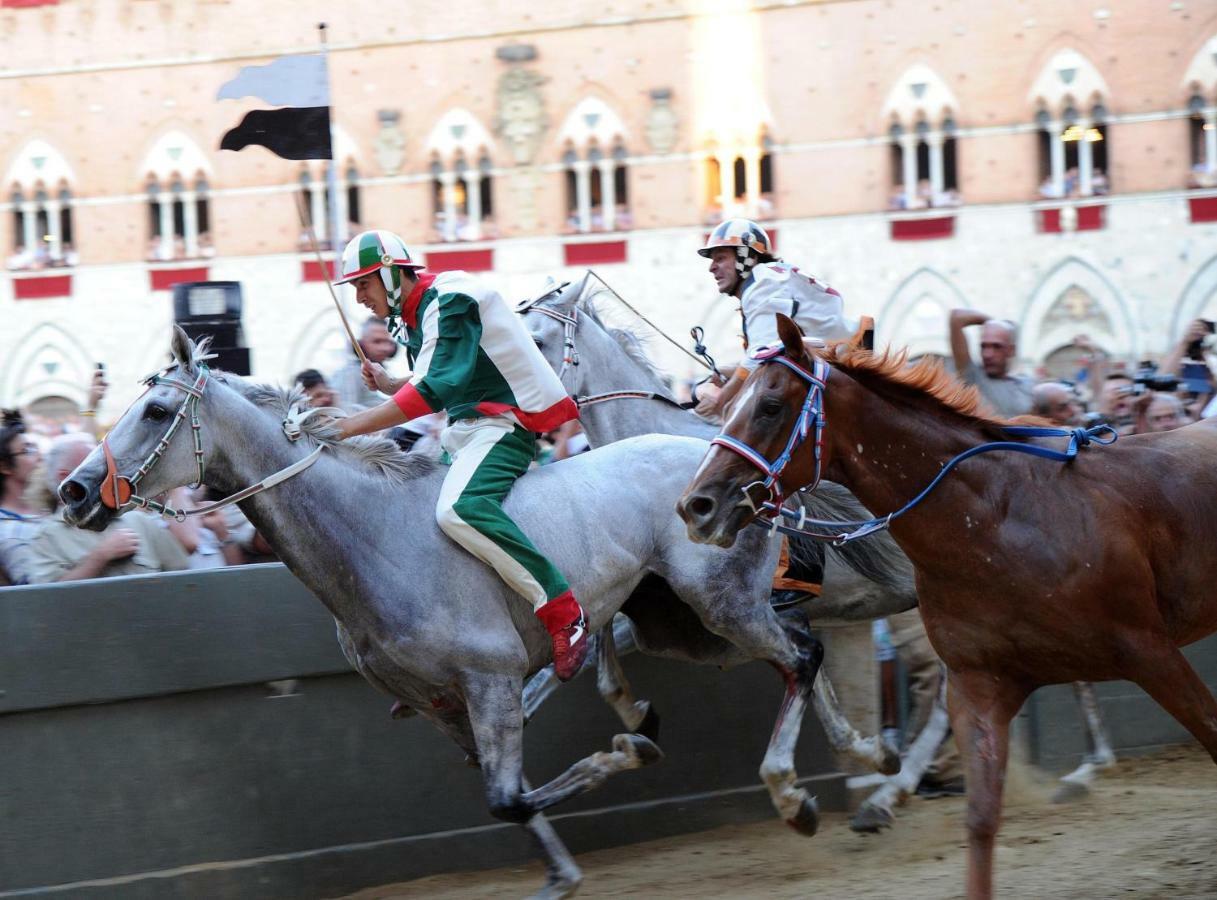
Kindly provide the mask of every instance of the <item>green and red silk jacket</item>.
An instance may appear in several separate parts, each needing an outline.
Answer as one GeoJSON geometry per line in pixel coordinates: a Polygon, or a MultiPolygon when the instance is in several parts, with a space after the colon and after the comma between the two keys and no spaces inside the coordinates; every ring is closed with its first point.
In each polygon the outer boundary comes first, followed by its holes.
{"type": "Polygon", "coordinates": [[[464,272],[457,271],[421,276],[402,306],[401,318],[407,335],[406,350],[413,373],[410,381],[393,396],[396,405],[411,419],[445,409],[452,420],[501,415],[511,416],[530,432],[547,432],[578,416],[578,408],[536,346],[518,315],[510,309],[501,296],[481,279],[464,272]]]}

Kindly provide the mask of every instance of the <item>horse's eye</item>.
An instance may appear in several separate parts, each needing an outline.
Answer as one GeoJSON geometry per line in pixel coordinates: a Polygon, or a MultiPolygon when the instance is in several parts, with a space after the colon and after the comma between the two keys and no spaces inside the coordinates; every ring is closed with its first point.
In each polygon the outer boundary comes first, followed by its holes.
{"type": "Polygon", "coordinates": [[[544,342],[539,338],[534,337],[533,339],[534,343],[538,350],[543,350],[544,346],[544,342]]]}
{"type": "Polygon", "coordinates": [[[158,404],[153,403],[148,405],[144,412],[143,418],[150,421],[157,422],[163,421],[171,415],[168,410],[158,404]]]}
{"type": "Polygon", "coordinates": [[[762,399],[758,405],[759,411],[766,416],[774,416],[781,412],[783,405],[780,400],[772,398],[762,399]]]}

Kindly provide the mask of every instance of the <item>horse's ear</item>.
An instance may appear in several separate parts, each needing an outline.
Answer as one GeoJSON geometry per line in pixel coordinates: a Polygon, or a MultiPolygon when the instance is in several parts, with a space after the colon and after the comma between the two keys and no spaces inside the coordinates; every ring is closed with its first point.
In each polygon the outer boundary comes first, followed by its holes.
{"type": "Polygon", "coordinates": [[[873,317],[864,315],[860,318],[858,328],[848,341],[848,345],[851,350],[865,350],[874,351],[874,335],[875,325],[873,317]]]}
{"type": "Polygon", "coordinates": [[[791,360],[801,360],[807,351],[803,342],[803,333],[799,326],[790,318],[778,312],[776,316],[779,336],[783,343],[786,354],[791,360]]]}
{"type": "Polygon", "coordinates": [[[193,368],[194,348],[194,343],[182,328],[175,324],[173,337],[171,343],[171,353],[174,361],[184,369],[189,370],[193,368]]]}

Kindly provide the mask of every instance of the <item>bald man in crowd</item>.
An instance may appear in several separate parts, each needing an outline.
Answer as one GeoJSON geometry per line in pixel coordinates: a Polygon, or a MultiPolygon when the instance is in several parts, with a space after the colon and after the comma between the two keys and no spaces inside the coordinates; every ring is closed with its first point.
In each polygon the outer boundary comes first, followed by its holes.
{"type": "Polygon", "coordinates": [[[988,405],[1001,416],[1010,417],[1027,414],[1032,409],[1032,381],[1025,376],[1012,374],[1010,370],[1017,355],[1017,327],[1012,321],[994,319],[982,312],[971,309],[955,309],[950,313],[949,322],[951,350],[957,376],[967,384],[975,385],[988,405]],[[982,365],[978,366],[973,361],[964,328],[981,325],[980,345],[982,365]]]}
{"type": "Polygon", "coordinates": [[[1032,390],[1032,413],[1063,427],[1076,427],[1082,424],[1082,408],[1077,396],[1071,386],[1058,382],[1043,382],[1034,386],[1032,390]]]}

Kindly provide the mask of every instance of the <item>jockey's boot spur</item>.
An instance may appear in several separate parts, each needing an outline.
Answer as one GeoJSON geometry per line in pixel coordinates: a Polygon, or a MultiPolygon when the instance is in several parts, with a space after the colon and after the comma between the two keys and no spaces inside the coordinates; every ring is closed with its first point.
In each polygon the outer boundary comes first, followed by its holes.
{"type": "Polygon", "coordinates": [[[569,590],[568,591],[538,608],[535,613],[549,631],[552,640],[555,674],[560,681],[567,681],[576,675],[584,663],[588,649],[588,637],[584,612],[569,590]]]}

